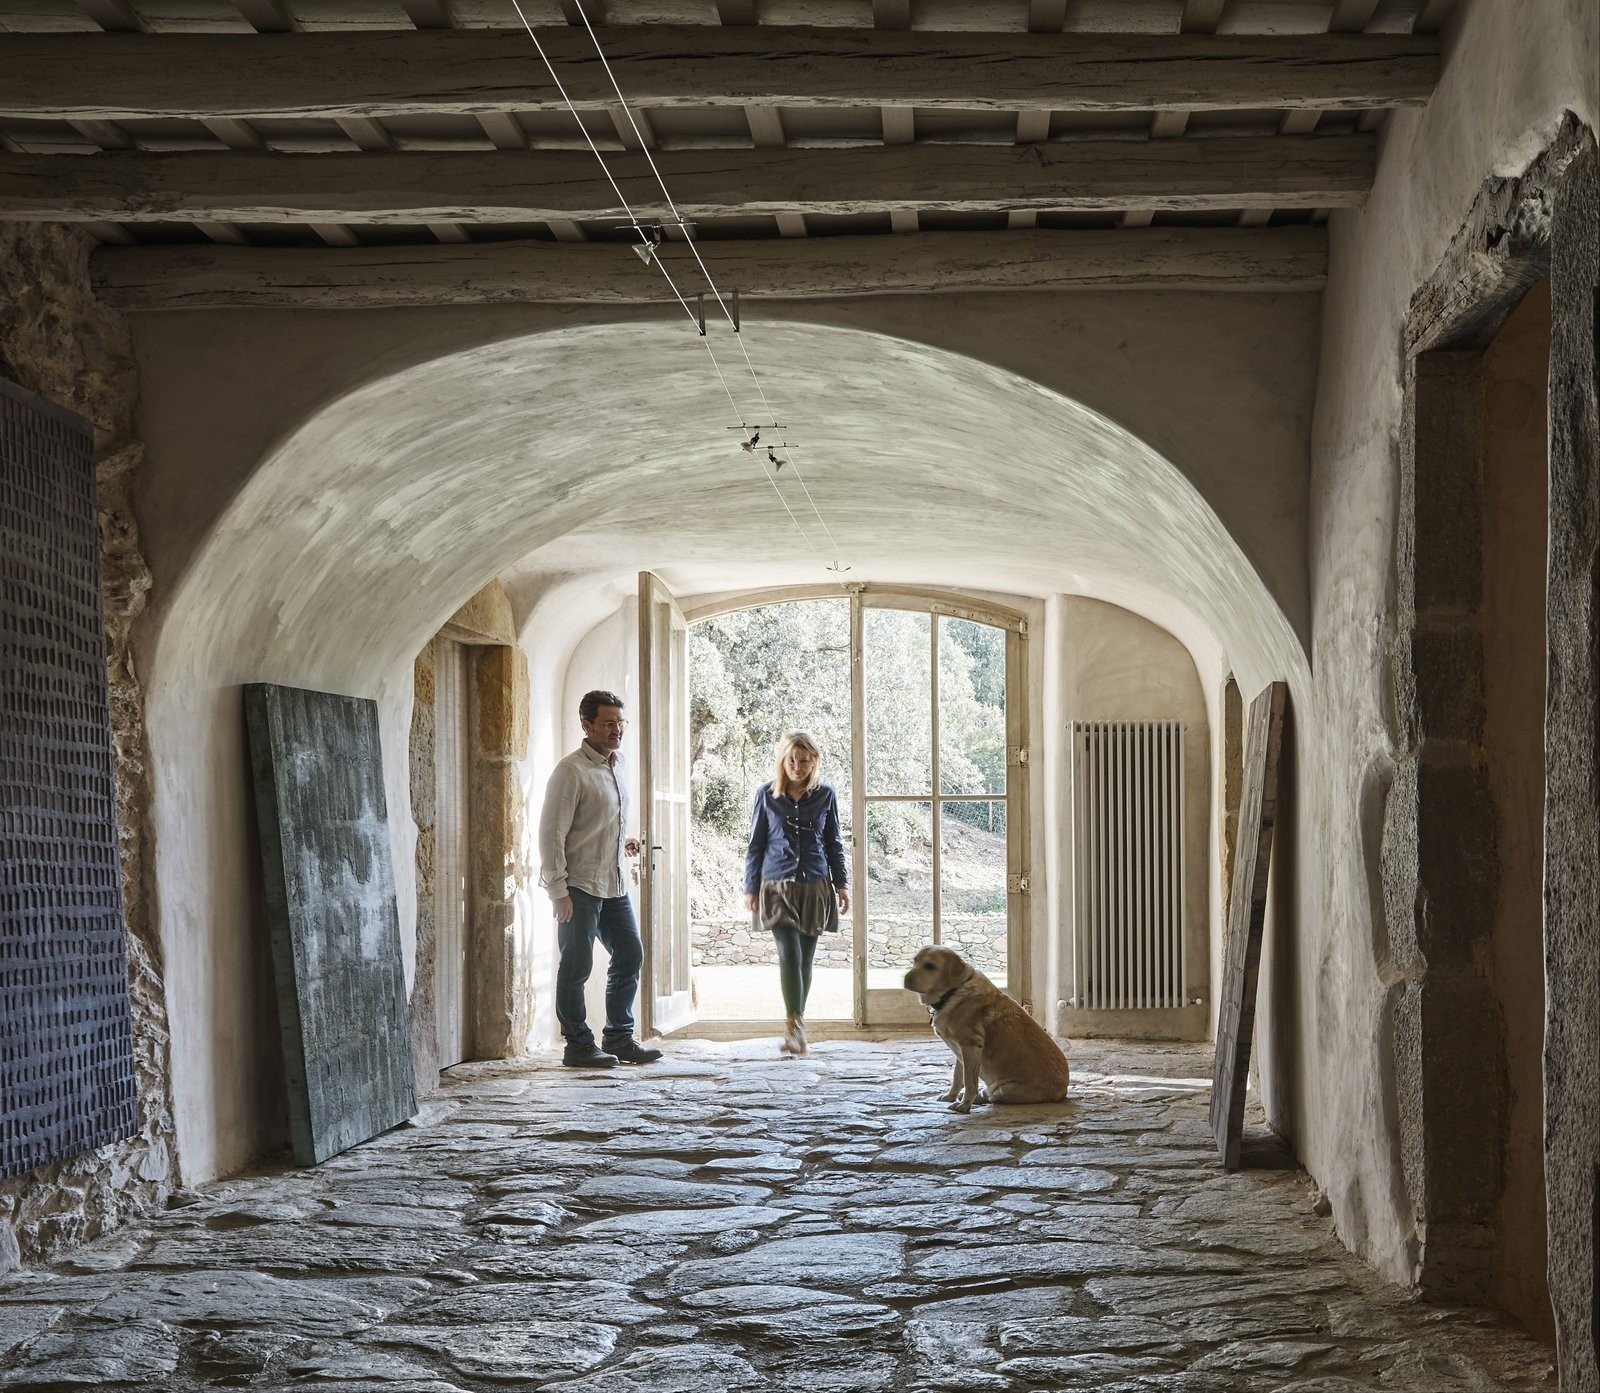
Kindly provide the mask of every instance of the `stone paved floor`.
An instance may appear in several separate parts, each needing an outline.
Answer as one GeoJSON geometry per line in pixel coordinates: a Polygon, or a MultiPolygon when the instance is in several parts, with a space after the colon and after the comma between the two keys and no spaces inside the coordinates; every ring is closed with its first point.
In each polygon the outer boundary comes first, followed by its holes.
{"type": "Polygon", "coordinates": [[[807,1061],[780,1060],[765,1040],[726,1046],[684,1042],[653,1068],[587,1075],[543,1065],[467,1067],[424,1118],[309,1172],[280,1171],[212,1187],[144,1227],[82,1251],[67,1265],[0,1281],[0,1388],[322,1389],[330,1393],[443,1393],[540,1387],[568,1393],[690,1393],[704,1389],[869,1393],[880,1390],[1077,1390],[1226,1393],[1554,1389],[1548,1352],[1486,1314],[1422,1307],[1379,1282],[1339,1247],[1298,1170],[1218,1172],[1206,1127],[1208,1054],[1191,1048],[1075,1049],[1073,1104],[951,1114],[935,1100],[948,1079],[947,1054],[939,1044],[821,1044],[807,1061]]]}

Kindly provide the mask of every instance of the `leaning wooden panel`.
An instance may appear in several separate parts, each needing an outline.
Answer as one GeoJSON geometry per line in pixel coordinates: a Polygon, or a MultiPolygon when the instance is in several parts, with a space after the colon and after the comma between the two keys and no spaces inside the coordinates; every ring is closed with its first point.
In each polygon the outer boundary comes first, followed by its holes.
{"type": "Polygon", "coordinates": [[[1222,1164],[1229,1170],[1238,1168],[1255,1012],[1255,999],[1278,800],[1278,778],[1288,684],[1275,681],[1253,701],[1249,714],[1242,799],[1239,820],[1240,834],[1230,898],[1229,927],[1210,1114],[1222,1164]]]}
{"type": "Polygon", "coordinates": [[[250,684],[244,690],[264,871],[266,905],[276,978],[294,1157],[300,1165],[316,1164],[405,1120],[417,1110],[376,707],[372,701],[268,684],[250,684]]]}

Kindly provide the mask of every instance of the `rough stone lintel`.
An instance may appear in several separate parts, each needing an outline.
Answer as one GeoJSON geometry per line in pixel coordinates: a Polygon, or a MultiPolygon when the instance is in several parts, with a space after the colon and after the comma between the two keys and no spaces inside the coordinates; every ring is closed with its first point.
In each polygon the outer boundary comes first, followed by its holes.
{"type": "Polygon", "coordinates": [[[1569,166],[1592,136],[1569,111],[1550,144],[1522,175],[1511,178],[1495,177],[1484,182],[1468,216],[1436,270],[1413,296],[1404,333],[1405,350],[1413,354],[1441,348],[1481,348],[1488,343],[1525,292],[1551,270],[1550,243],[1559,187],[1569,166]]]}
{"type": "Polygon", "coordinates": [[[509,598],[500,582],[495,580],[486,585],[462,605],[440,629],[441,635],[467,645],[514,644],[516,640],[513,613],[509,598]]]}

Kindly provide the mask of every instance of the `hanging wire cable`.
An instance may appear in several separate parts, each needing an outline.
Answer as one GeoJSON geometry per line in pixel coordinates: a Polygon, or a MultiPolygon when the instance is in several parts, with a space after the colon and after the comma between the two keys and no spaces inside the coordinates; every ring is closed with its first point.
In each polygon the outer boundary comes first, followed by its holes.
{"type": "MultiPolygon", "coordinates": [[[[735,418],[741,429],[747,431],[746,418],[733,394],[709,341],[700,325],[700,319],[691,307],[663,263],[658,246],[654,243],[634,212],[589,132],[568,93],[518,0],[512,0],[512,5],[563,101],[615,194],[642,246],[651,249],[646,260],[660,271],[670,289],[692,323],[696,326],[715,373],[728,399],[735,418]]],[[[826,565],[823,556],[801,524],[793,509],[783,494],[773,474],[768,473],[766,465],[757,462],[763,473],[800,536],[820,563],[826,565]]],[[[676,208],[652,159],[650,163],[669,205],[674,219],[679,225],[683,225],[676,208]]],[[[719,303],[727,314],[727,309],[709,274],[695,249],[695,256],[719,303]]],[[[752,376],[765,409],[771,413],[759,380],[750,364],[752,376]]],[[[638,136],[638,127],[624,99],[621,104],[638,136]]],[[[585,12],[584,21],[598,52],[600,47],[585,12]]],[[[827,524],[812,502],[812,509],[826,533],[827,524]]],[[[612,74],[602,51],[600,56],[608,76],[612,74]]],[[[685,239],[693,246],[687,227],[684,226],[685,239]]],[[[740,347],[749,365],[750,359],[741,342],[740,347]]],[[[621,101],[621,95],[612,76],[612,84],[621,101]]],[[[810,503],[809,490],[805,490],[810,503]]],[[[800,480],[803,490],[805,481],[800,480]]],[[[729,314],[729,323],[734,323],[729,314]]],[[[584,10],[580,4],[580,14],[584,10]]],[[[829,541],[833,540],[829,531],[829,541]]],[[[837,547],[835,543],[835,551],[837,559],[837,547]]]]}
{"type": "MultiPolygon", "coordinates": [[[[579,4],[578,10],[605,73],[653,174],[671,213],[673,223],[681,229],[685,240],[708,286],[732,329],[754,386],[760,398],[766,419],[776,425],[777,417],[769,402],[762,382],[746,346],[740,329],[697,247],[689,224],[681,215],[611,67],[588,15],[586,6],[579,4]]],[[[843,569],[839,546],[820,510],[815,503],[798,462],[790,459],[795,476],[835,555],[835,569],[843,569]]],[[[590,143],[599,159],[599,151],[590,143]]]]}

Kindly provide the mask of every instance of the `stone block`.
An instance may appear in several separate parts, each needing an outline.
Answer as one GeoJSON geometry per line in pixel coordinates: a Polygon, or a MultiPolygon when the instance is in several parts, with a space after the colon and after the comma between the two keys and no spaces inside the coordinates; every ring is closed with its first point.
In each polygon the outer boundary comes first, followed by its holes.
{"type": "Polygon", "coordinates": [[[1485,718],[1483,642],[1481,635],[1474,625],[1419,624],[1410,635],[1410,654],[1414,669],[1414,687],[1420,739],[1480,744],[1485,718]]]}
{"type": "Polygon", "coordinates": [[[1436,352],[1419,355],[1415,360],[1415,427],[1411,487],[1401,506],[1411,514],[1414,609],[1419,616],[1435,612],[1475,612],[1481,606],[1483,585],[1481,443],[1482,354],[1474,352],[1436,352]]]}
{"type": "Polygon", "coordinates": [[[1600,212],[1600,152],[1589,132],[1556,189],[1551,261],[1552,331],[1550,390],[1548,655],[1544,898],[1546,947],[1545,1166],[1549,1213],[1559,1219],[1550,1228],[1549,1270],[1562,1388],[1600,1388],[1596,1309],[1600,1272],[1600,962],[1600,867],[1594,850],[1600,842],[1600,598],[1595,582],[1600,570],[1600,212]]]}
{"type": "Polygon", "coordinates": [[[495,645],[479,649],[474,664],[474,680],[476,691],[476,750],[482,757],[492,760],[519,760],[525,757],[528,738],[528,709],[529,693],[526,655],[515,646],[495,645]]]}
{"type": "Polygon", "coordinates": [[[1417,922],[1418,946],[1431,970],[1470,971],[1488,948],[1492,936],[1500,876],[1495,805],[1485,769],[1477,763],[1437,762],[1425,755],[1417,767],[1417,878],[1421,897],[1417,922]]]}

